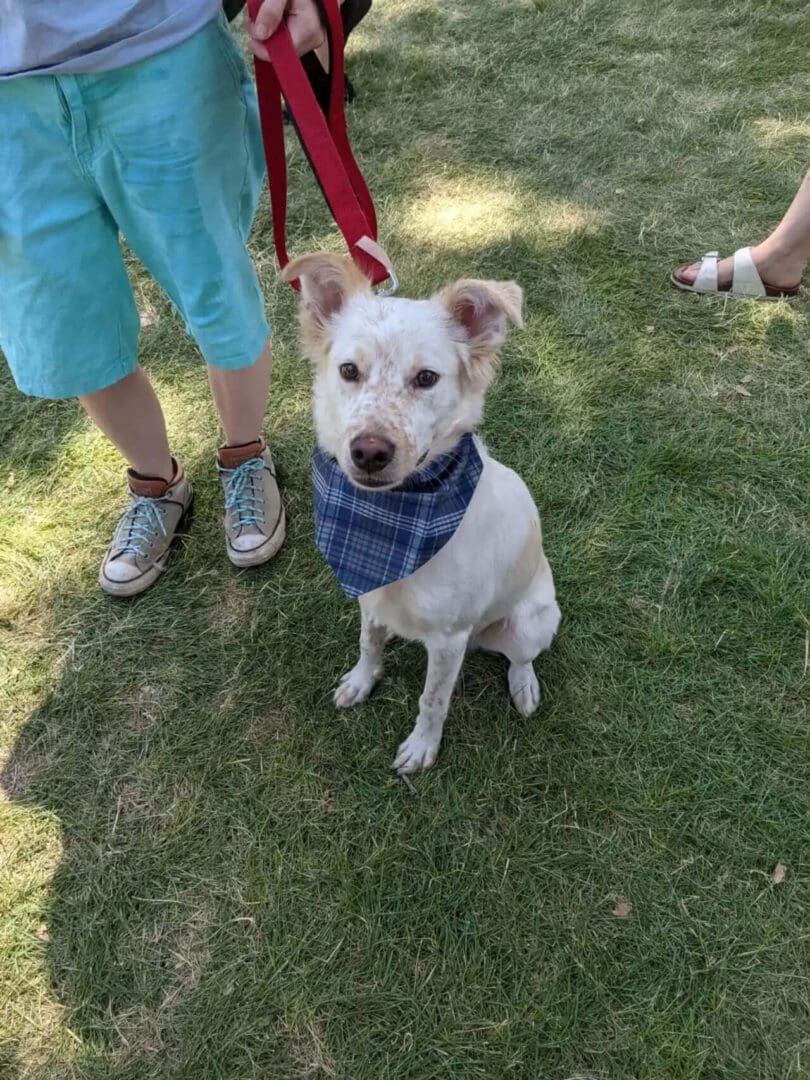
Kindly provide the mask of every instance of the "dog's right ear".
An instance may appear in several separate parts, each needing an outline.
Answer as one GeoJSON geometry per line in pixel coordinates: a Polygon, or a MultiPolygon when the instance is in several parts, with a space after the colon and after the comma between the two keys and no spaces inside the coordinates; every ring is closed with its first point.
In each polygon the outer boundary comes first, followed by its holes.
{"type": "Polygon", "coordinates": [[[352,295],[362,292],[371,293],[371,283],[350,258],[326,252],[304,255],[290,262],[282,272],[283,279],[288,282],[298,279],[300,283],[301,307],[301,317],[304,328],[316,337],[322,336],[330,319],[341,309],[352,295]]]}

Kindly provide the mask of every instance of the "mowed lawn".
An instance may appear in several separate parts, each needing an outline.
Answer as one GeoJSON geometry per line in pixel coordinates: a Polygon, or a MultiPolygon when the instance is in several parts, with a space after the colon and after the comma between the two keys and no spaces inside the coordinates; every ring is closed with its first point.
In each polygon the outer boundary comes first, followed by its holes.
{"type": "MultiPolygon", "coordinates": [[[[95,574],[123,498],[121,460],[71,404],[24,400],[0,372],[0,765],[0,1075],[15,1080],[182,1078],[392,1080],[783,1080],[810,1076],[810,797],[808,793],[808,306],[727,304],[678,294],[666,284],[673,264],[757,240],[779,219],[810,161],[810,33],[804,4],[760,0],[708,4],[699,0],[379,0],[349,50],[360,98],[350,114],[354,145],[378,200],[382,234],[409,295],[423,295],[460,275],[517,279],[526,290],[526,329],[511,336],[483,424],[492,451],[524,475],[540,506],[564,619],[557,641],[538,666],[546,703],[528,722],[511,709],[500,659],[476,654],[465,665],[436,769],[416,779],[417,798],[388,771],[397,743],[411,729],[425,666],[418,645],[393,646],[385,680],[366,707],[336,715],[329,690],[354,661],[359,619],[313,549],[309,483],[309,374],[297,351],[293,295],[276,277],[265,202],[252,241],[275,327],[276,377],[266,425],[286,489],[291,535],[278,561],[256,573],[238,573],[226,562],[214,455],[218,436],[200,360],[167,302],[136,264],[131,267],[143,318],[142,359],[162,392],[174,444],[198,487],[194,528],[159,586],[135,602],[115,602],[98,593],[95,574]]],[[[298,252],[336,242],[316,187],[291,139],[291,247],[298,252]]]]}

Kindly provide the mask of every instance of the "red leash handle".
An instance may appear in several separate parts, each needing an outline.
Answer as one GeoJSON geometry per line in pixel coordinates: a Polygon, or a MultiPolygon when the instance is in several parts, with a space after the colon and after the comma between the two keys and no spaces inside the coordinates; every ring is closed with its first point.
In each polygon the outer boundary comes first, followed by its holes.
{"type": "MultiPolygon", "coordinates": [[[[275,247],[282,269],[289,261],[286,245],[287,180],[281,95],[283,95],[300,140],[332,214],[356,263],[374,285],[390,278],[395,289],[396,280],[390,260],[377,242],[377,221],[372,198],[349,145],[344,106],[344,36],[338,0],[319,0],[330,51],[330,99],[328,120],[323,114],[294,46],[286,25],[282,23],[266,44],[269,62],[254,57],[257,90],[270,193],[275,247]]],[[[248,0],[248,12],[254,21],[261,6],[261,0],[248,0]]]]}

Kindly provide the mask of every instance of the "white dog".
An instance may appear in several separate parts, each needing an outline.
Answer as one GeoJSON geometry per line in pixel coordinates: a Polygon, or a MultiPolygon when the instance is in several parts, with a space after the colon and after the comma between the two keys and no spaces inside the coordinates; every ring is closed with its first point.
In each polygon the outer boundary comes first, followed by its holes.
{"type": "MultiPolygon", "coordinates": [[[[415,727],[399,749],[393,766],[401,775],[430,767],[436,760],[451,696],[467,649],[480,648],[504,654],[509,661],[508,683],[516,708],[527,717],[537,708],[541,695],[532,660],[552,643],[560,618],[551,571],[543,550],[539,515],[527,487],[515,473],[489,456],[480,440],[469,435],[480,421],[485,392],[491,381],[509,322],[521,326],[522,290],[513,282],[460,280],[426,301],[375,296],[367,280],[349,259],[325,253],[304,256],[286,267],[285,280],[300,279],[302,337],[314,366],[314,415],[319,451],[371,501],[377,493],[398,491],[407,479],[454,452],[465,435],[482,469],[465,513],[445,546],[409,575],[361,595],[360,659],[335,690],[335,704],[342,709],[366,700],[381,676],[384,645],[392,635],[423,642],[428,654],[427,678],[415,727]]],[[[351,531],[343,545],[351,547],[351,531]]]]}

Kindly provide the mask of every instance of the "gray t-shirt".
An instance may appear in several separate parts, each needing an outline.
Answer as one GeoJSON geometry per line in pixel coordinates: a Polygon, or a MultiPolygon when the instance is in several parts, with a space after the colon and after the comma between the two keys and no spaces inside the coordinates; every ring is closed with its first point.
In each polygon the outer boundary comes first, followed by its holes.
{"type": "Polygon", "coordinates": [[[122,67],[161,52],[186,40],[222,11],[222,0],[0,0],[0,80],[30,74],[71,74],[103,71],[122,67]]]}

